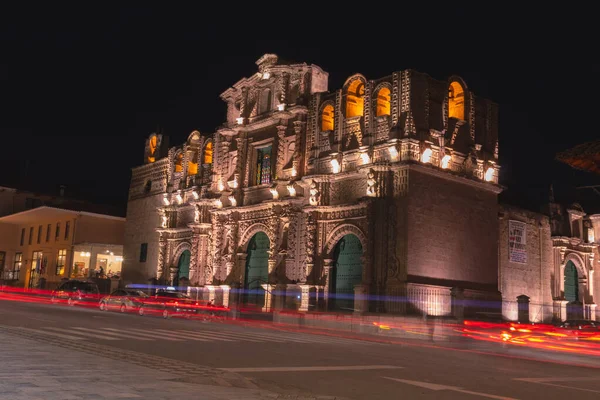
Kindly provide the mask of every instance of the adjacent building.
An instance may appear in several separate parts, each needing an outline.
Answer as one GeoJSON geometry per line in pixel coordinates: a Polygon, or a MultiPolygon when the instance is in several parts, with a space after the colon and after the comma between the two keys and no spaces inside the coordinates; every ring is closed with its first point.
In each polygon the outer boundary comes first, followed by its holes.
{"type": "Polygon", "coordinates": [[[115,287],[119,283],[123,259],[123,242],[125,219],[121,217],[44,206],[0,217],[0,277],[4,284],[26,288],[54,289],[63,278],[86,278],[102,275],[112,279],[115,287]]]}
{"type": "Polygon", "coordinates": [[[452,313],[452,298],[499,302],[498,257],[499,226],[497,197],[502,189],[498,184],[498,105],[474,94],[459,76],[438,80],[415,70],[403,70],[375,79],[358,74],[349,77],[341,88],[328,89],[328,73],[316,65],[286,61],[271,53],[257,60],[257,73],[240,80],[220,95],[227,107],[225,122],[213,133],[192,132],[185,143],[170,148],[166,135],[153,134],[147,139],[142,164],[132,170],[125,234],[123,279],[127,282],[145,282],[153,279],[172,284],[185,283],[205,287],[223,303],[240,302],[255,304],[267,311],[285,299],[297,299],[298,310],[344,310],[401,313],[417,311],[439,316],[452,313]]]}

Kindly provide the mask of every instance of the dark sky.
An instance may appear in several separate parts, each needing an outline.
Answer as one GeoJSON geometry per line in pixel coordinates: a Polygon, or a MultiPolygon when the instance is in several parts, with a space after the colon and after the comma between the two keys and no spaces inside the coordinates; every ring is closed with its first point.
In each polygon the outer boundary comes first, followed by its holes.
{"type": "Polygon", "coordinates": [[[556,152],[598,137],[599,64],[594,63],[597,33],[584,20],[584,11],[570,14],[562,10],[508,10],[487,2],[485,8],[462,10],[456,8],[386,9],[341,12],[321,6],[313,12],[309,3],[289,3],[291,11],[278,14],[273,11],[278,3],[253,3],[245,10],[236,10],[233,2],[212,11],[179,7],[107,8],[50,6],[0,10],[0,131],[1,135],[0,184],[54,191],[62,183],[70,194],[100,202],[118,204],[126,202],[131,167],[141,164],[145,138],[159,125],[175,145],[184,141],[192,130],[210,133],[225,120],[226,107],[218,95],[243,77],[256,72],[255,62],[263,53],[276,53],[282,58],[317,64],[330,73],[330,90],[338,89],[349,75],[358,71],[368,78],[378,78],[406,68],[414,68],[441,80],[458,73],[476,95],[493,99],[500,106],[500,139],[501,183],[509,188],[502,198],[534,209],[547,198],[550,181],[592,183],[592,176],[579,174],[552,161],[556,152]]]}

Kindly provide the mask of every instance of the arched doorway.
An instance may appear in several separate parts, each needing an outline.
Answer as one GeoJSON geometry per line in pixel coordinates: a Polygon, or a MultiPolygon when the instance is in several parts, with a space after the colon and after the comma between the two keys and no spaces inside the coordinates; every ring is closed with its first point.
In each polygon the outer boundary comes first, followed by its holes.
{"type": "Polygon", "coordinates": [[[181,254],[178,261],[177,276],[176,274],[174,285],[178,286],[182,278],[189,279],[189,270],[190,264],[191,254],[189,250],[184,250],[181,254]]]}
{"type": "Polygon", "coordinates": [[[245,273],[245,278],[244,287],[245,291],[244,302],[248,304],[252,304],[263,307],[264,303],[264,290],[261,285],[268,282],[268,266],[270,241],[267,235],[263,232],[257,232],[250,240],[248,246],[245,273]]]}
{"type": "Polygon", "coordinates": [[[363,249],[359,238],[353,234],[347,234],[341,238],[334,248],[334,267],[330,274],[330,286],[329,290],[330,296],[329,302],[330,308],[343,311],[354,311],[354,286],[362,283],[362,261],[363,249]]]}
{"type": "Polygon", "coordinates": [[[572,261],[568,261],[565,266],[564,275],[564,297],[567,302],[567,319],[583,319],[583,305],[580,298],[579,291],[579,275],[576,266],[572,261]]]}
{"type": "Polygon", "coordinates": [[[564,276],[565,281],[564,284],[564,293],[565,299],[569,302],[574,302],[579,301],[578,278],[577,268],[572,261],[568,261],[565,267],[564,276]]]}

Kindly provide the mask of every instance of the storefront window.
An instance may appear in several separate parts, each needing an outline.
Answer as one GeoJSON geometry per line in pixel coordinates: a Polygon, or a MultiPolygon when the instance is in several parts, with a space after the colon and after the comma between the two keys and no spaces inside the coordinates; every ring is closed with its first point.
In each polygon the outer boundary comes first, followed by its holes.
{"type": "Polygon", "coordinates": [[[63,275],[65,270],[66,258],[66,249],[62,249],[64,250],[59,250],[56,263],[56,275],[63,275]]]}

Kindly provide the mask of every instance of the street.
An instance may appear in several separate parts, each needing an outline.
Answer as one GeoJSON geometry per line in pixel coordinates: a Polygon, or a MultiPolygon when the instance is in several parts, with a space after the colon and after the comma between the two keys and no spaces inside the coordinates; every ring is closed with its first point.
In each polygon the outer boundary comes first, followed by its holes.
{"type": "MultiPolygon", "coordinates": [[[[168,395],[160,390],[189,390],[192,394],[196,385],[220,387],[231,391],[221,397],[198,396],[197,398],[251,398],[238,393],[255,393],[258,398],[298,398],[377,399],[561,399],[576,396],[580,399],[598,399],[600,394],[600,360],[587,356],[569,355],[510,347],[495,343],[464,342],[457,344],[435,344],[424,341],[404,341],[400,343],[385,343],[384,339],[362,340],[344,335],[319,335],[307,332],[262,327],[255,323],[237,324],[144,316],[62,305],[4,301],[0,292],[0,333],[3,343],[22,340],[24,344],[10,351],[21,352],[19,369],[11,368],[4,357],[0,374],[4,379],[0,398],[19,398],[6,395],[8,374],[25,374],[36,366],[36,354],[25,344],[30,342],[59,349],[66,357],[55,357],[57,371],[66,359],[101,357],[105,372],[117,374],[121,364],[130,365],[129,371],[139,368],[157,371],[171,376],[168,382],[177,382],[177,389],[165,384],[153,389],[157,398],[189,398],[175,393],[168,395]]],[[[127,398],[113,379],[111,392],[95,396],[62,398],[127,398]]],[[[139,372],[136,379],[148,381],[153,379],[139,372]]],[[[151,398],[131,392],[130,398],[151,398]]],[[[47,354],[50,350],[39,350],[39,354],[47,354]]],[[[44,378],[32,375],[29,379],[44,378]]]]}

